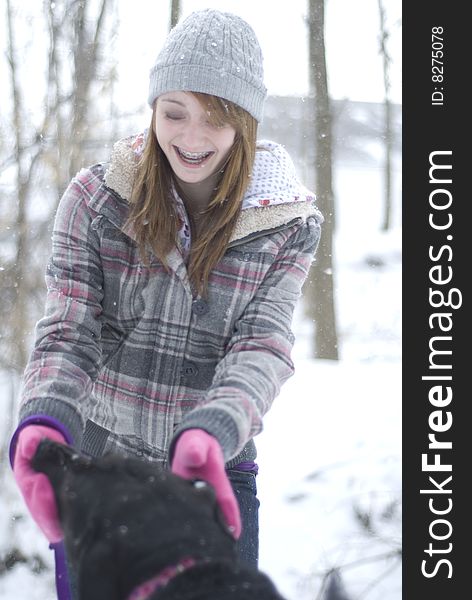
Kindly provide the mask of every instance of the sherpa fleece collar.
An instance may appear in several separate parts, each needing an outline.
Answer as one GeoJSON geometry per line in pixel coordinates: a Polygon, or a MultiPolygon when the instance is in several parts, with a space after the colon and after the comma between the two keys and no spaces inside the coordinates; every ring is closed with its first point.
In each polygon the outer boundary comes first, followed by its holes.
{"type": "MultiPolygon", "coordinates": [[[[298,181],[293,163],[289,155],[281,145],[270,141],[260,141],[258,145],[251,180],[243,201],[242,209],[231,238],[230,243],[244,238],[254,233],[280,227],[300,217],[304,221],[310,216],[315,216],[320,223],[324,219],[315,206],[315,196],[298,181]]],[[[105,185],[116,192],[124,200],[129,201],[137,168],[137,163],[141,155],[145,139],[145,133],[120,140],[113,147],[110,161],[107,166],[104,178],[105,185]]]]}

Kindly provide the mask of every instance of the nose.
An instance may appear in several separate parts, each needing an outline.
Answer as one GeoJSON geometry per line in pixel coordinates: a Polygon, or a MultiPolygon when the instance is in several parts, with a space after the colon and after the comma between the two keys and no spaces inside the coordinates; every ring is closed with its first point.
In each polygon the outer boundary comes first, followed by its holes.
{"type": "Polygon", "coordinates": [[[181,140],[185,150],[192,151],[198,151],[203,149],[205,137],[205,133],[204,128],[200,122],[189,121],[185,126],[182,132],[181,140]]]}

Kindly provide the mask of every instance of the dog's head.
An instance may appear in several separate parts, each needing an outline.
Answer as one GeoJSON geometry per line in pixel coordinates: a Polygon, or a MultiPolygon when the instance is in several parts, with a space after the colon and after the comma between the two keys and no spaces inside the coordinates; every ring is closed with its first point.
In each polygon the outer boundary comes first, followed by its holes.
{"type": "Polygon", "coordinates": [[[63,531],[68,560],[79,577],[79,588],[85,583],[83,579],[115,581],[117,589],[126,588],[133,589],[137,580],[144,580],[170,564],[176,564],[184,557],[191,556],[197,560],[212,559],[218,557],[233,559],[235,555],[235,544],[223,521],[211,486],[194,484],[158,467],[152,463],[110,455],[97,459],[87,458],[66,446],[45,439],[38,447],[32,466],[47,475],[54,490],[63,531]]]}
{"type": "Polygon", "coordinates": [[[237,566],[235,542],[224,522],[211,485],[196,485],[148,462],[111,455],[95,459],[85,457],[67,446],[44,439],[39,445],[32,464],[35,469],[47,475],[54,490],[63,531],[67,555],[73,571],[77,574],[80,600],[126,600],[136,586],[158,574],[171,565],[180,565],[183,559],[191,558],[192,567],[172,578],[165,587],[149,596],[149,600],[247,600],[282,600],[266,577],[259,573],[237,566]],[[270,590],[270,595],[264,595],[263,590],[270,590]]]}

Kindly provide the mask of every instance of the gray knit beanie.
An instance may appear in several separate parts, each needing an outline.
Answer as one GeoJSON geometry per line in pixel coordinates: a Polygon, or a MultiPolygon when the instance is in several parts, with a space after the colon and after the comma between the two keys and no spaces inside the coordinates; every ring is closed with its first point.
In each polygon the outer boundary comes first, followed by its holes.
{"type": "Polygon", "coordinates": [[[211,9],[207,9],[192,13],[171,30],[164,46],[151,70],[148,102],[152,106],[156,98],[163,93],[174,91],[188,91],[199,92],[217,96],[233,102],[247,111],[259,122],[262,118],[264,101],[267,91],[263,82],[263,60],[260,46],[253,30],[248,23],[236,15],[211,9]]]}

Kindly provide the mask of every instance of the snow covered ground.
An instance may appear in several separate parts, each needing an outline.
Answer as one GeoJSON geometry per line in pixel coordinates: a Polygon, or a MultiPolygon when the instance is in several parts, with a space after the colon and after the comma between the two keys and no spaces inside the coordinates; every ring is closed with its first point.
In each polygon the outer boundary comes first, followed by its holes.
{"type": "MultiPolygon", "coordinates": [[[[260,565],[274,580],[288,600],[318,600],[324,572],[338,566],[351,600],[399,600],[401,596],[401,567],[396,555],[401,545],[401,243],[398,172],[395,178],[396,191],[394,228],[384,235],[379,232],[381,201],[381,174],[375,169],[361,171],[344,169],[336,177],[338,227],[335,246],[336,260],[336,299],[338,312],[341,356],[340,362],[314,360],[308,357],[313,324],[305,319],[300,306],[295,319],[296,344],[294,351],[296,374],[284,387],[265,421],[265,430],[258,438],[260,472],[258,483],[261,506],[261,534],[260,565]]],[[[0,557],[13,545],[17,545],[30,561],[0,574],[0,600],[54,600],[52,560],[47,544],[25,511],[8,470],[0,473],[0,557]]],[[[6,436],[11,425],[3,422],[0,439],[6,436]]],[[[1,384],[0,388],[8,396],[8,387],[1,384]]]]}

